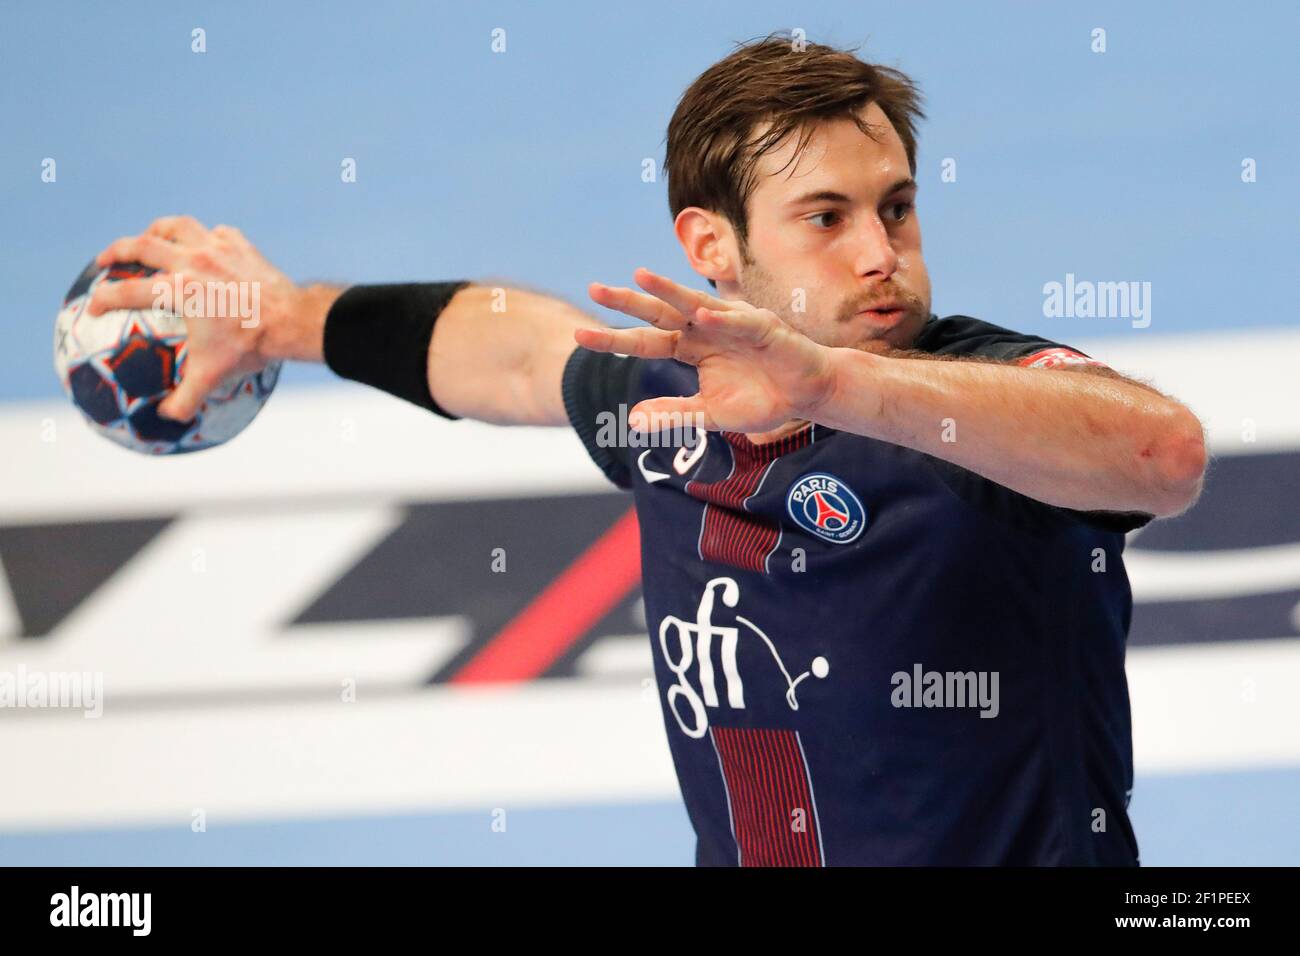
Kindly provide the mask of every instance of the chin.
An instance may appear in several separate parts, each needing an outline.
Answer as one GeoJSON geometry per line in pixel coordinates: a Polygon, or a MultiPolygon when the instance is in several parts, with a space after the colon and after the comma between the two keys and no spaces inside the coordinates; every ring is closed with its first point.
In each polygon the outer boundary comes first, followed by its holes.
{"type": "Polygon", "coordinates": [[[912,348],[928,318],[928,312],[910,312],[894,326],[886,331],[882,338],[890,348],[901,349],[907,349],[912,348]]]}
{"type": "Polygon", "coordinates": [[[898,350],[904,350],[912,348],[916,338],[915,329],[909,329],[904,332],[900,327],[888,331],[880,335],[866,338],[854,345],[856,349],[876,354],[884,354],[898,350]]]}

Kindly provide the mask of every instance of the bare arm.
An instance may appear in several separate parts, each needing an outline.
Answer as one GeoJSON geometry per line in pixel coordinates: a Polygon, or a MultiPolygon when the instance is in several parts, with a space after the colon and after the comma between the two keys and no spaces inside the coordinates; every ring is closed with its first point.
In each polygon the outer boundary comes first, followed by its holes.
{"type": "Polygon", "coordinates": [[[552,296],[516,288],[473,285],[458,292],[443,311],[434,328],[428,361],[430,389],[437,403],[455,415],[501,424],[565,426],[568,422],[561,395],[561,377],[565,363],[575,349],[574,330],[581,327],[600,328],[602,324],[570,304],[552,296]]]}
{"type": "MultiPolygon", "coordinates": [[[[191,419],[207,394],[227,375],[253,369],[281,359],[323,363],[325,317],[345,288],[331,285],[298,286],[273,267],[239,231],[222,225],[209,230],[190,217],[165,217],[154,222],[144,234],[116,240],[98,256],[100,264],[137,261],[160,271],[149,278],[99,285],[89,307],[92,314],[123,308],[149,308],[155,297],[152,286],[159,281],[170,284],[176,274],[188,281],[256,284],[260,312],[253,323],[230,316],[207,316],[186,321],[190,351],[185,379],[160,408],[161,414],[181,420],[191,419]]],[[[501,286],[471,285],[458,291],[439,315],[430,345],[427,368],[430,391],[436,403],[454,415],[500,424],[561,425],[568,423],[560,390],[564,364],[575,348],[574,330],[581,327],[604,327],[598,321],[558,298],[525,289],[501,286]]]]}
{"type": "Polygon", "coordinates": [[[705,428],[764,433],[792,420],[808,420],[915,449],[952,462],[1038,500],[1077,510],[1141,511],[1164,517],[1183,512],[1197,499],[1207,458],[1202,426],[1190,409],[1150,388],[1115,374],[1084,374],[972,361],[920,361],[849,348],[830,348],[812,341],[772,312],[738,300],[721,300],[641,269],[635,277],[644,292],[593,284],[592,295],[597,302],[650,322],[649,329],[577,331],[577,341],[589,349],[688,362],[698,368],[699,391],[693,396],[646,398],[628,412],[631,427],[654,431],[657,416],[698,416],[705,428]]]}
{"type": "MultiPolygon", "coordinates": [[[[562,426],[568,423],[560,389],[564,365],[575,348],[573,333],[578,327],[603,327],[598,321],[557,297],[521,288],[472,284],[456,292],[438,317],[428,352],[428,381],[431,394],[440,407],[455,415],[496,424],[562,426]]],[[[267,360],[288,359],[322,362],[325,318],[344,287],[310,286],[302,289],[296,304],[268,328],[264,349],[267,360]]]]}
{"type": "MultiPolygon", "coordinates": [[[[1002,406],[1014,419],[1014,443],[1057,452],[1045,459],[1039,450],[1030,456],[1038,466],[1027,468],[994,442],[983,451],[956,449],[971,402],[962,401],[960,411],[943,417],[953,428],[944,429],[946,449],[926,449],[931,455],[955,462],[1009,486],[1022,483],[1021,493],[1045,502],[1066,493],[1075,502],[1062,505],[1082,510],[1115,510],[1114,496],[1140,489],[1147,500],[1139,509],[1168,518],[1194,506],[1204,486],[1205,454],[1204,428],[1188,408],[1152,385],[1100,365],[1063,365],[1052,369],[1022,369],[1059,375],[1086,376],[1108,381],[1115,385],[1049,382],[1052,388],[1025,393],[1012,389],[1002,406]],[[1079,470],[1075,488],[1060,484],[1059,470],[1071,467],[1071,455],[1079,459],[1075,466],[1088,462],[1077,450],[1084,445],[1098,445],[1103,466],[1093,476],[1079,470]],[[1070,403],[1075,415],[1043,425],[1044,399],[1070,403]],[[1152,505],[1152,490],[1164,486],[1175,493],[1163,510],[1152,505]],[[1136,463],[1117,484],[1113,477],[1129,459],[1136,463]],[[1109,502],[1104,506],[1083,506],[1090,496],[1109,502]],[[995,471],[1013,470],[1015,476],[995,477],[995,471]],[[1109,439],[1112,449],[1106,454],[1105,441],[1109,439]]],[[[996,359],[975,355],[938,355],[909,349],[884,351],[888,358],[951,362],[1020,369],[1015,359],[996,359]]],[[[1007,380],[1003,373],[993,373],[992,382],[1007,380]]],[[[997,397],[983,390],[979,397],[997,397]]]]}
{"type": "Polygon", "coordinates": [[[1199,494],[1206,458],[1201,424],[1185,406],[1119,374],[1073,373],[980,362],[919,362],[836,348],[832,353],[836,387],[815,414],[817,421],[923,451],[962,466],[1038,500],[1084,510],[1141,510],[1163,517],[1178,514],[1190,507],[1199,494]]]}

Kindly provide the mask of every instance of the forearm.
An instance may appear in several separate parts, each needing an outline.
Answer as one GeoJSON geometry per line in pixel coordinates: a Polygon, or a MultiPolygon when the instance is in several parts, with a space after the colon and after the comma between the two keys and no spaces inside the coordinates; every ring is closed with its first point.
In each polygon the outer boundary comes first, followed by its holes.
{"type": "Polygon", "coordinates": [[[830,398],[815,412],[814,419],[831,427],[903,445],[952,462],[1037,500],[1080,510],[1142,511],[1158,515],[1177,514],[1196,500],[1206,456],[1200,424],[1187,408],[1150,390],[1119,380],[1095,375],[972,362],[932,362],[878,355],[849,349],[834,349],[835,385],[830,398]]]}
{"type": "Polygon", "coordinates": [[[435,326],[428,357],[429,387],[437,403],[456,415],[499,424],[562,425],[567,423],[560,390],[564,364],[575,348],[573,330],[579,327],[600,327],[600,323],[568,303],[553,296],[517,288],[472,285],[458,292],[441,314],[435,326]]]}
{"type": "MultiPolygon", "coordinates": [[[[455,292],[435,320],[425,362],[429,393],[438,406],[452,415],[501,424],[561,425],[566,423],[560,383],[564,363],[575,347],[572,331],[579,326],[599,326],[598,322],[562,300],[544,294],[508,287],[469,285],[455,292]]],[[[314,284],[296,290],[290,306],[278,311],[264,330],[262,350],[266,360],[324,361],[325,325],[331,308],[347,287],[314,284]]]]}
{"type": "Polygon", "coordinates": [[[187,328],[188,360],[180,383],[164,403],[164,417],[186,422],[197,413],[208,394],[227,377],[280,361],[324,362],[339,376],[367,384],[434,412],[510,424],[566,424],[561,384],[564,364],[576,347],[575,329],[600,323],[557,298],[516,288],[475,286],[461,281],[343,287],[325,284],[299,286],[277,269],[235,228],[220,225],[210,230],[190,216],[169,216],[155,220],[144,234],[117,239],[97,255],[96,264],[138,263],[156,271],[152,276],[98,284],[87,309],[92,316],[109,310],[153,308],[156,301],[155,283],[162,280],[228,284],[233,279],[254,289],[254,315],[231,321],[192,321],[187,328]]]}

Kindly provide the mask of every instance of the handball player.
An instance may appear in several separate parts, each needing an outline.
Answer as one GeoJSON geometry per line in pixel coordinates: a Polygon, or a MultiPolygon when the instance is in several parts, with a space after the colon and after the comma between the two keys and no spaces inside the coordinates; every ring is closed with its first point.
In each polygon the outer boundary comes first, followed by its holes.
{"type": "Polygon", "coordinates": [[[189,369],[160,413],[186,421],[223,377],[282,359],[315,362],[450,419],[573,428],[608,481],[633,494],[641,531],[643,594],[664,723],[701,865],[1137,865],[1140,854],[1127,812],[1133,781],[1130,711],[1124,664],[1132,601],[1122,555],[1128,532],[1191,507],[1200,492],[1207,457],[1201,423],[1184,405],[1065,344],[965,316],[934,316],[915,203],[919,90],[908,76],[845,51],[773,36],[744,44],[700,75],[682,96],[668,128],[665,166],[675,238],[710,294],[639,268],[631,288],[592,283],[590,299],[644,324],[613,329],[554,296],[460,280],[390,285],[295,286],[234,229],[170,215],[104,249],[99,264],[141,262],[160,274],[98,286],[90,312],[151,306],[155,281],[259,282],[261,322],[190,321],[189,369]]]}

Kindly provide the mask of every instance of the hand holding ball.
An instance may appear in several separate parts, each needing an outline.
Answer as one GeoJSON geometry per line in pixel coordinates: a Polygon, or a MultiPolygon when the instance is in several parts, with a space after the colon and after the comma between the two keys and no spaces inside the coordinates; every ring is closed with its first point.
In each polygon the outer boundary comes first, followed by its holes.
{"type": "MultiPolygon", "coordinates": [[[[250,423],[270,395],[279,376],[280,362],[273,362],[258,371],[231,375],[208,393],[192,420],[181,422],[159,415],[158,406],[185,377],[189,347],[185,319],[175,311],[160,309],[118,309],[97,315],[88,314],[89,299],[100,284],[149,277],[158,270],[136,263],[116,263],[102,268],[93,261],[74,282],[56,319],[53,364],[65,391],[96,432],[124,447],[145,454],[170,455],[210,448],[230,440],[250,423]]],[[[239,318],[204,317],[201,321],[239,323],[239,318]]]]}

